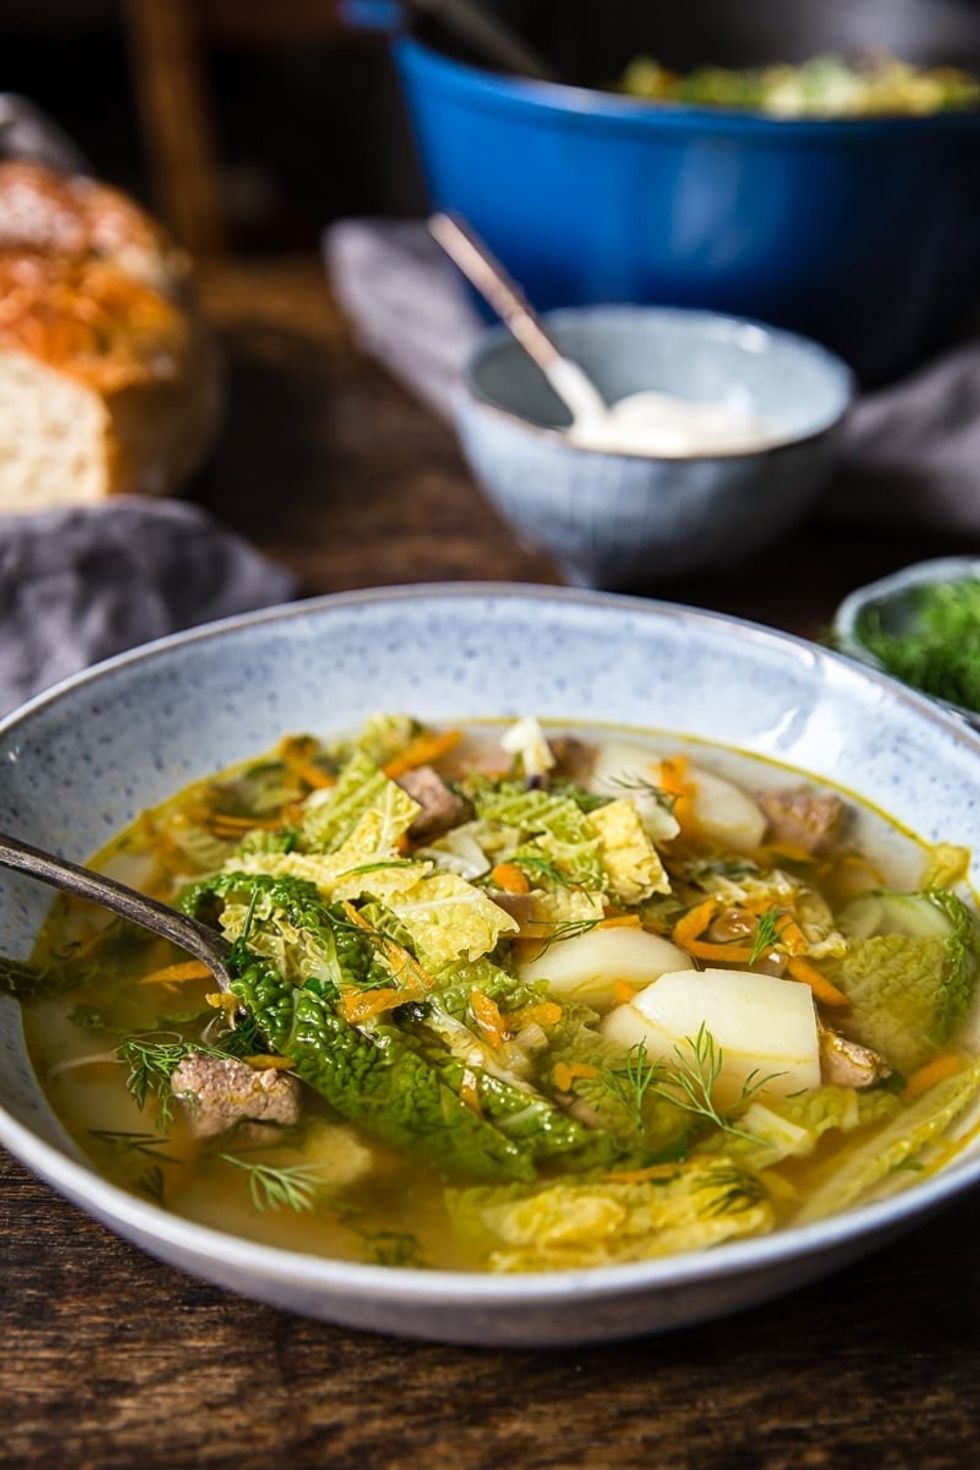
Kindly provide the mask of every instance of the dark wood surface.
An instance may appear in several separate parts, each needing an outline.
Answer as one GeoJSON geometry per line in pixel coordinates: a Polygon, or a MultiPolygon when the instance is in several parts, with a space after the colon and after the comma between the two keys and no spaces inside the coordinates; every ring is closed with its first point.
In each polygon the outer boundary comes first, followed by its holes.
{"type": "MultiPolygon", "coordinates": [[[[18,1467],[288,1467],[556,1470],[560,1467],[689,1467],[693,1470],[943,1470],[980,1463],[980,1197],[976,1193],[898,1243],[828,1281],[726,1321],[627,1344],[562,1352],[490,1352],[395,1342],[286,1316],[185,1277],[123,1243],[0,1154],[0,1323],[0,1465],[18,1467]]],[[[472,488],[449,432],[352,350],[312,260],[216,270],[205,283],[205,300],[227,343],[231,389],[228,427],[199,495],[214,512],[295,568],[311,592],[393,582],[470,578],[556,580],[546,560],[518,546],[472,488]]],[[[664,590],[666,595],[812,634],[822,629],[843,591],[890,568],[952,546],[841,537],[811,529],[745,569],[664,590]]]]}

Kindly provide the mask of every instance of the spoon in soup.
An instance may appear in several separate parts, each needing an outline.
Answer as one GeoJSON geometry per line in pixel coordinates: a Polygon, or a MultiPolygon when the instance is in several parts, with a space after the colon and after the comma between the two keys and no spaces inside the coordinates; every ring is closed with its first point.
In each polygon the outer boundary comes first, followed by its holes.
{"type": "Polygon", "coordinates": [[[207,965],[221,990],[229,991],[232,977],[227,964],[230,947],[222,937],[198,921],[110,877],[95,872],[0,832],[0,866],[16,871],[103,907],[173,943],[207,965]]]}

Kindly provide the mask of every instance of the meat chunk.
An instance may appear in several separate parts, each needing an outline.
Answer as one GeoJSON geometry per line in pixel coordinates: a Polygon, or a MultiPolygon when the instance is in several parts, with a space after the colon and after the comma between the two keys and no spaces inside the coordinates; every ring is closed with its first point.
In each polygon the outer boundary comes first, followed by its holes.
{"type": "Polygon", "coordinates": [[[238,1059],[214,1057],[200,1052],[191,1052],[172,1073],[171,1090],[187,1109],[192,1134],[199,1138],[213,1137],[242,1122],[282,1126],[294,1125],[300,1117],[300,1085],[297,1078],[275,1069],[259,1070],[238,1059]]]}
{"type": "Polygon", "coordinates": [[[549,744],[556,762],[551,775],[581,786],[587,785],[592,774],[597,754],[596,747],[570,735],[560,735],[549,738],[549,744]]]}
{"type": "Polygon", "coordinates": [[[756,801],[768,820],[767,841],[798,848],[813,856],[824,853],[839,834],[843,823],[846,809],[844,803],[832,794],[815,792],[805,787],[761,791],[756,794],[756,801]]]}
{"type": "Polygon", "coordinates": [[[822,1079],[824,1083],[859,1089],[865,1088],[890,1075],[892,1070],[886,1061],[876,1052],[844,1036],[830,1028],[821,1025],[818,1029],[822,1079]]]}
{"type": "Polygon", "coordinates": [[[431,766],[424,765],[405,773],[396,783],[423,808],[410,827],[408,836],[414,841],[422,842],[431,840],[468,819],[472,814],[472,808],[466,800],[453,792],[431,766]]]}

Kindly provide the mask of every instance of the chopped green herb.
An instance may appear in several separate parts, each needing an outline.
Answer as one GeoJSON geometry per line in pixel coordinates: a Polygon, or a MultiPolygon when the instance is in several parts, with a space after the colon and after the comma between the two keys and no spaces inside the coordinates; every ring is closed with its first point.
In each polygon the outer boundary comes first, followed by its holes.
{"type": "Polygon", "coordinates": [[[880,608],[874,604],[865,610],[857,630],[860,640],[893,676],[924,692],[974,711],[980,711],[980,580],[971,579],[958,582],[921,585],[909,592],[907,607],[914,617],[913,627],[899,634],[885,628],[880,608]]]}
{"type": "Polygon", "coordinates": [[[244,1171],[247,1176],[250,1195],[255,1208],[260,1212],[288,1208],[297,1213],[313,1210],[317,1196],[320,1192],[320,1171],[313,1165],[296,1165],[279,1167],[253,1162],[231,1154],[223,1153],[217,1156],[224,1162],[244,1171]]]}

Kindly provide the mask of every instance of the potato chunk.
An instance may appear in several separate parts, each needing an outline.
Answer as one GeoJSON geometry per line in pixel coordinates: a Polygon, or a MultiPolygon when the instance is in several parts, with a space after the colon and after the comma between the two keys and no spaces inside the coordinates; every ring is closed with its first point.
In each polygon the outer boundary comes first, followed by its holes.
{"type": "Polygon", "coordinates": [[[550,945],[541,955],[519,967],[519,976],[525,983],[546,982],[550,993],[558,997],[580,1001],[603,1012],[615,1003],[615,986],[623,982],[639,991],[668,971],[677,971],[694,964],[684,952],[669,942],[638,928],[599,928],[550,945]]]}
{"type": "Polygon", "coordinates": [[[678,1060],[674,1047],[694,1038],[703,1023],[723,1052],[723,1065],[715,1096],[716,1105],[731,1106],[754,1071],[757,1079],[778,1072],[763,1089],[769,1094],[782,1096],[821,1085],[818,1033],[812,993],[807,985],[752,972],[710,969],[667,973],[607,1016],[601,1028],[606,1036],[627,1046],[643,1043],[650,1059],[678,1060]]]}

